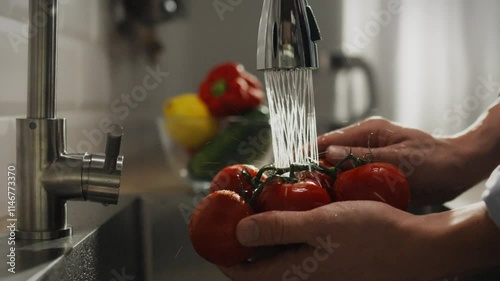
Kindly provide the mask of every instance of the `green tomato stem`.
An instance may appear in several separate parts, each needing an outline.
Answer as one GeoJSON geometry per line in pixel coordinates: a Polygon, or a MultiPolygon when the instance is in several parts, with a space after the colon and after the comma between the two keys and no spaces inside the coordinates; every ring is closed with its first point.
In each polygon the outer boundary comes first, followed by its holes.
{"type": "Polygon", "coordinates": [[[274,175],[265,180],[264,182],[260,183],[256,189],[255,188],[254,193],[249,201],[249,205],[255,210],[254,205],[257,199],[260,195],[264,188],[266,184],[270,182],[280,176],[274,175]]]}

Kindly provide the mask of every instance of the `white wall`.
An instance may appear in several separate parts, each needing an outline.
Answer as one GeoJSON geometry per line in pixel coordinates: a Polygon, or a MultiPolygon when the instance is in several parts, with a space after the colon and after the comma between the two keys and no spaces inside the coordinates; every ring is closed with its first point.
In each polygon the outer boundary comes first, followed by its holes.
{"type": "Polygon", "coordinates": [[[379,114],[407,125],[438,134],[454,134],[466,128],[494,101],[500,90],[500,69],[499,58],[500,36],[496,28],[500,25],[498,14],[500,2],[495,0],[418,0],[379,0],[375,1],[355,0],[345,0],[344,44],[355,45],[354,53],[367,59],[376,69],[380,103],[379,114]],[[359,40],[363,36],[369,40],[359,40]]]}
{"type": "Polygon", "coordinates": [[[469,126],[496,98],[500,90],[500,66],[499,61],[500,35],[497,28],[500,24],[498,13],[500,9],[500,2],[495,0],[457,1],[434,1],[430,0],[416,1],[405,0],[406,7],[401,15],[400,28],[396,60],[399,67],[395,77],[398,82],[397,118],[407,124],[440,134],[451,134],[459,132],[469,126]]]}
{"type": "MultiPolygon", "coordinates": [[[[95,128],[102,117],[106,115],[111,97],[110,61],[107,54],[107,41],[108,31],[103,27],[107,26],[107,1],[97,0],[67,0],[60,3],[60,15],[59,60],[57,94],[58,117],[68,119],[68,145],[74,148],[78,147],[79,140],[84,139],[83,131],[95,128]]],[[[6,175],[7,165],[15,162],[15,118],[25,117],[26,113],[27,87],[27,37],[23,31],[27,25],[28,9],[28,0],[1,0],[0,6],[0,145],[0,217],[6,214],[6,175]],[[16,42],[10,39],[17,38],[16,42]]],[[[91,147],[94,152],[102,152],[102,143],[97,143],[91,147]]]]}

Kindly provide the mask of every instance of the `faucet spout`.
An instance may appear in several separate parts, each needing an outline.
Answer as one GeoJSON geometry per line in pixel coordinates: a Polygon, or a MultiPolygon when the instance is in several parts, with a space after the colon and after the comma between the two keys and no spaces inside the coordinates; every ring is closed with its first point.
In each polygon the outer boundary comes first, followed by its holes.
{"type": "Polygon", "coordinates": [[[257,58],[257,70],[264,70],[290,69],[303,68],[308,68],[315,69],[319,67],[318,52],[316,42],[321,40],[321,33],[312,9],[308,4],[306,0],[264,0],[263,8],[260,23],[258,39],[257,58]]]}
{"type": "Polygon", "coordinates": [[[29,52],[28,83],[28,99],[27,114],[28,118],[41,119],[48,119],[55,118],[56,114],[56,99],[55,95],[56,79],[57,53],[57,30],[58,0],[30,0],[30,10],[29,14],[30,26],[29,52]]]}

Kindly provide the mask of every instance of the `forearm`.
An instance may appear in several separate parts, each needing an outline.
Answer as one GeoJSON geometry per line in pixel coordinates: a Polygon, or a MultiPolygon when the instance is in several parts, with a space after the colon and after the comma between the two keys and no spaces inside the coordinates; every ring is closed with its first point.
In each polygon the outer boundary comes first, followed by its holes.
{"type": "Polygon", "coordinates": [[[498,102],[491,107],[478,121],[462,134],[454,139],[455,142],[458,146],[464,162],[464,172],[470,176],[475,178],[477,182],[487,178],[492,171],[500,164],[500,103],[498,102]]]}
{"type": "Polygon", "coordinates": [[[468,207],[443,213],[424,216],[416,219],[427,226],[424,227],[425,235],[430,241],[427,249],[432,249],[428,256],[430,269],[434,272],[432,278],[441,277],[450,277],[473,273],[500,265],[500,231],[489,217],[486,207],[484,203],[479,203],[468,207]]]}

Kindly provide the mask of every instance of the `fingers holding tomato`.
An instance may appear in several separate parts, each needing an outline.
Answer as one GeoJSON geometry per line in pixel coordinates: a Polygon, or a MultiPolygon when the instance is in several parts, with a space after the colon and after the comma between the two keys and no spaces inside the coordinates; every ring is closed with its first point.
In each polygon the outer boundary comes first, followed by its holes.
{"type": "Polygon", "coordinates": [[[410,189],[405,175],[396,167],[390,164],[382,163],[370,163],[361,158],[350,155],[354,168],[345,172],[336,167],[328,167],[324,164],[293,165],[288,168],[278,169],[271,165],[259,170],[253,166],[240,164],[227,167],[217,174],[212,183],[210,189],[211,194],[198,205],[191,219],[190,226],[190,237],[196,251],[208,261],[220,266],[232,266],[249,259],[255,254],[256,249],[245,247],[239,243],[236,237],[236,228],[239,222],[245,218],[254,214],[271,211],[308,211],[338,201],[380,201],[402,210],[407,210],[410,199],[410,189]]]}
{"type": "Polygon", "coordinates": [[[227,267],[236,265],[250,258],[257,251],[253,248],[245,247],[239,243],[236,237],[236,227],[241,220],[258,212],[277,211],[306,211],[332,203],[328,193],[319,182],[315,182],[313,177],[306,179],[283,177],[275,171],[271,172],[272,176],[267,181],[267,175],[253,166],[247,165],[233,165],[224,169],[215,176],[210,188],[211,194],[201,201],[195,210],[190,222],[190,237],[194,248],[201,257],[214,264],[227,267]],[[243,192],[243,197],[237,194],[243,192]]]}

